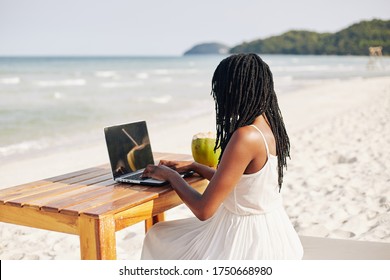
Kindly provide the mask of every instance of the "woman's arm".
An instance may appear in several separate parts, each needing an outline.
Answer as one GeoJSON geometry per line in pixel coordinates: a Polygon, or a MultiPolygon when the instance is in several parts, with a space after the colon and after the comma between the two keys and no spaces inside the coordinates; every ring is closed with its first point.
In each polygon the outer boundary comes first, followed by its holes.
{"type": "Polygon", "coordinates": [[[187,183],[177,172],[168,167],[163,165],[159,166],[148,166],[144,175],[159,179],[168,180],[179,196],[199,220],[206,220],[214,215],[220,205],[237,184],[245,170],[255,156],[258,149],[258,140],[254,146],[253,141],[248,135],[250,131],[244,127],[239,129],[234,133],[227,146],[221,160],[217,170],[212,171],[202,166],[194,166],[194,171],[200,174],[204,171],[207,176],[212,175],[208,186],[202,195],[191,187],[187,183]]]}
{"type": "Polygon", "coordinates": [[[190,165],[190,169],[198,174],[203,177],[210,181],[214,175],[216,171],[216,170],[212,168],[196,162],[194,162],[190,165]]]}

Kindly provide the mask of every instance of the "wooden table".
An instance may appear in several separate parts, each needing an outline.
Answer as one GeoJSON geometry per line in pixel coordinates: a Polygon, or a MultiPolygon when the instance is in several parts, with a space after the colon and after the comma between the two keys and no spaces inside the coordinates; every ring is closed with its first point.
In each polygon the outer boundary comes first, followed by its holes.
{"type": "MultiPolygon", "coordinates": [[[[115,183],[112,178],[110,168],[108,164],[17,186],[0,190],[0,222],[3,222],[66,233],[79,235],[80,243],[81,259],[116,259],[116,245],[115,232],[141,221],[145,221],[145,228],[146,232],[154,223],[164,220],[164,211],[183,203],[172,188],[168,185],[160,187],[149,187],[115,183]]],[[[191,186],[202,192],[207,185],[208,181],[195,175],[186,179],[191,186]]],[[[155,160],[165,159],[176,160],[192,160],[192,156],[164,153],[155,153],[155,160]]]]}

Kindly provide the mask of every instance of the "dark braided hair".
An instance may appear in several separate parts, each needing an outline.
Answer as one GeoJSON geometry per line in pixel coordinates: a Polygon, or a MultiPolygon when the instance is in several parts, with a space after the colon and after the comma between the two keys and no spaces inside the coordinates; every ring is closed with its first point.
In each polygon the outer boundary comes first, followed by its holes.
{"type": "Polygon", "coordinates": [[[221,155],[219,161],[234,131],[241,127],[249,125],[253,123],[256,117],[265,114],[275,138],[278,161],[278,182],[280,191],[283,180],[283,168],[287,167],[286,158],[290,156],[290,144],[274,89],[273,77],[269,67],[257,54],[234,54],[222,60],[216,69],[212,79],[212,89],[211,94],[215,100],[217,137],[214,150],[221,148],[221,155]]]}

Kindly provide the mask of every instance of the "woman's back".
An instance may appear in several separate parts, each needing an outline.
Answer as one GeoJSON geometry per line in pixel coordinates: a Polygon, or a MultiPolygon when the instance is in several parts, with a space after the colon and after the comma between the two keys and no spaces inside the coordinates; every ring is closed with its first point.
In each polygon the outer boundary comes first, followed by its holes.
{"type": "Polygon", "coordinates": [[[223,203],[228,210],[239,215],[262,214],[282,205],[282,198],[279,192],[278,184],[277,161],[277,157],[269,153],[269,147],[265,137],[261,130],[254,125],[250,125],[259,132],[264,143],[266,151],[266,161],[263,167],[257,172],[250,174],[243,174],[241,179],[231,193],[223,203]]]}

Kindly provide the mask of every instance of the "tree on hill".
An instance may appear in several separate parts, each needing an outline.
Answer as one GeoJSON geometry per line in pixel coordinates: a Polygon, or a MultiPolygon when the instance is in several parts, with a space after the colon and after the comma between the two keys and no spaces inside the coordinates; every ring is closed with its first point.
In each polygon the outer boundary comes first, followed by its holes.
{"type": "Polygon", "coordinates": [[[274,36],[264,39],[260,39],[250,42],[243,43],[230,49],[230,53],[247,52],[274,54],[314,54],[357,55],[367,55],[369,46],[383,46],[383,54],[390,54],[390,21],[374,19],[370,21],[362,21],[338,32],[334,33],[320,33],[308,31],[304,31],[295,30],[289,31],[278,36],[274,36]]]}

